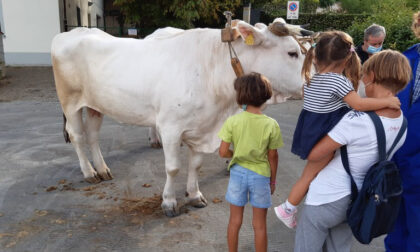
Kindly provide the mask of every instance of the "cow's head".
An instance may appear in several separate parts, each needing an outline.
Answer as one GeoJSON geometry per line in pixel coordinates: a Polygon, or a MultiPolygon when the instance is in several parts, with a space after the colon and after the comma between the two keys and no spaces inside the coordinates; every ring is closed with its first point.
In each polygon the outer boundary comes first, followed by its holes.
{"type": "Polygon", "coordinates": [[[313,33],[295,25],[286,24],[282,18],[276,18],[269,28],[264,24],[258,23],[254,26],[240,20],[236,25],[236,29],[240,32],[241,38],[237,39],[234,46],[238,48],[238,56],[242,64],[245,73],[252,72],[258,72],[263,74],[271,81],[273,90],[273,97],[268,103],[274,103],[283,102],[286,97],[294,96],[297,97],[301,96],[302,88],[304,81],[301,75],[301,71],[305,56],[298,43],[292,36],[307,36],[313,33]]]}

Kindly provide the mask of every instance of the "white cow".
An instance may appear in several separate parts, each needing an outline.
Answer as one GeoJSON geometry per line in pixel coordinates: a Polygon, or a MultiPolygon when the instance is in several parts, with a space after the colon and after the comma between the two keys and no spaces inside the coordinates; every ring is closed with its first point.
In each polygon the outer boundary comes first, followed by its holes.
{"type": "MultiPolygon", "coordinates": [[[[113,37],[97,29],[78,28],[71,31],[57,35],[52,42],[52,61],[57,92],[65,117],[65,133],[71,141],[77,153],[83,175],[88,182],[112,179],[111,173],[102,156],[98,142],[98,135],[104,113],[120,122],[144,126],[155,126],[162,140],[167,178],[163,193],[162,207],[166,215],[173,216],[177,213],[177,204],[174,186],[174,179],[180,168],[180,145],[182,141],[190,149],[187,188],[188,201],[195,207],[203,207],[208,204],[198,187],[197,173],[202,164],[202,153],[211,153],[216,151],[220,142],[217,133],[225,119],[238,111],[233,84],[235,75],[231,67],[228,44],[222,43],[219,29],[204,29],[178,30],[172,34],[153,36],[143,40],[113,37]],[[89,146],[93,157],[93,168],[85,154],[83,147],[86,142],[89,146]],[[81,115],[84,107],[88,112],[84,123],[81,115]]],[[[303,81],[300,72],[304,58],[297,42],[290,36],[280,37],[269,31],[266,25],[260,24],[253,26],[241,21],[236,25],[242,37],[232,42],[246,74],[252,71],[259,72],[268,77],[272,84],[274,95],[271,102],[284,101],[283,97],[300,95],[303,81]],[[250,34],[254,36],[255,45],[245,45],[244,38],[250,34]]],[[[295,31],[305,32],[294,27],[295,31]]]]}

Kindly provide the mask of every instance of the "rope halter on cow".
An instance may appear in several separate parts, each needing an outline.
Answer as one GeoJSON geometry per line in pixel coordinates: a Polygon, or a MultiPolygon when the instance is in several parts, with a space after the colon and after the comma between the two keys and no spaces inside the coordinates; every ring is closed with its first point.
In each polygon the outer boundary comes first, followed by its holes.
{"type": "Polygon", "coordinates": [[[226,28],[222,29],[221,34],[222,43],[223,42],[228,42],[230,56],[231,60],[231,64],[234,71],[237,77],[243,76],[244,72],[238,57],[231,43],[233,41],[240,36],[240,35],[237,29],[232,29],[232,15],[233,15],[230,11],[226,11],[223,13],[227,19],[227,21],[226,28]]]}
{"type": "MultiPolygon", "coordinates": [[[[275,21],[268,26],[269,31],[279,37],[290,36],[295,39],[299,46],[301,50],[302,54],[306,54],[308,50],[304,47],[303,43],[308,43],[312,44],[314,40],[313,36],[314,32],[306,30],[296,25],[290,25],[280,21],[275,21]],[[295,36],[298,34],[306,37],[298,38],[295,36]]],[[[232,67],[237,77],[243,76],[244,72],[242,66],[236,53],[231,43],[233,41],[240,37],[240,34],[237,28],[232,28],[232,12],[226,11],[222,14],[224,14],[227,20],[226,28],[221,30],[221,40],[228,43],[231,62],[232,67]]]]}

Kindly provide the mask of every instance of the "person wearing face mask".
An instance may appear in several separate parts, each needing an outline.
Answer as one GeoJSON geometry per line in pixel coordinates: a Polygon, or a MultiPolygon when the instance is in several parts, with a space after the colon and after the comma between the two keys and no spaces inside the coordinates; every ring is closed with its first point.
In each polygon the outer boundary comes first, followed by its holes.
{"type": "Polygon", "coordinates": [[[384,27],[376,24],[373,24],[364,30],[364,42],[356,48],[356,52],[358,55],[360,59],[362,64],[370,57],[374,54],[380,52],[382,49],[383,43],[385,39],[386,33],[386,31],[384,27]]]}

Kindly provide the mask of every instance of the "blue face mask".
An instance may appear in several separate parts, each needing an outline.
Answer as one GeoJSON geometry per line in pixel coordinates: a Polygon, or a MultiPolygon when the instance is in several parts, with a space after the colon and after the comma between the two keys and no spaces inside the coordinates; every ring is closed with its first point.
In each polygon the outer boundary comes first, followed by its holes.
{"type": "Polygon", "coordinates": [[[367,52],[371,54],[374,54],[380,52],[382,50],[382,46],[378,47],[376,47],[369,45],[368,49],[367,47],[367,52]]]}

